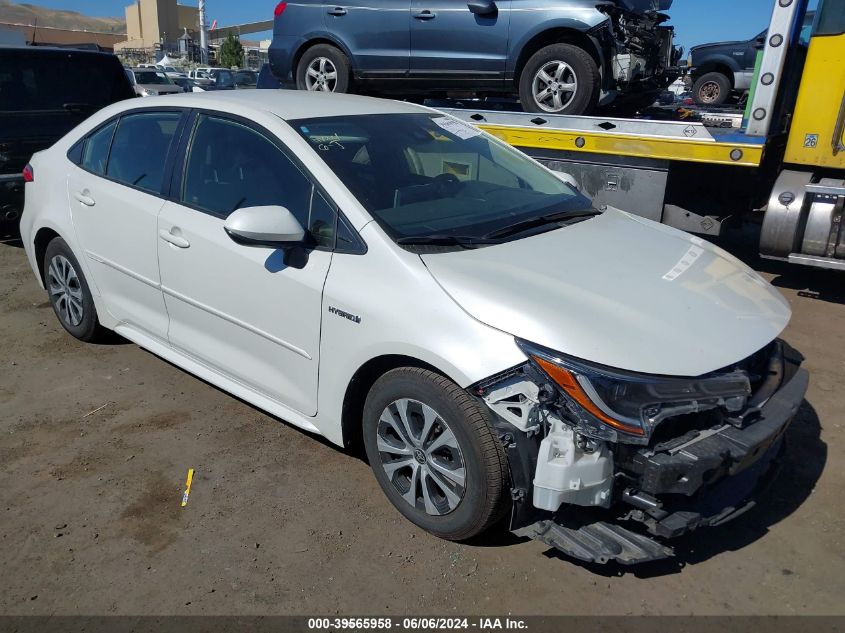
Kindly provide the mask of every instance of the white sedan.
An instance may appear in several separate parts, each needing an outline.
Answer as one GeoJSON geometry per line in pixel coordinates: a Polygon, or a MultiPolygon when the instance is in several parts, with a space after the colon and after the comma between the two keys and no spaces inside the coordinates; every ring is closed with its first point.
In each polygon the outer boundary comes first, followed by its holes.
{"type": "Polygon", "coordinates": [[[35,154],[25,171],[27,199],[20,229],[29,261],[66,331],[87,342],[110,330],[278,417],[347,448],[361,441],[377,478],[390,501],[412,522],[446,539],[466,539],[484,531],[511,509],[511,527],[584,560],[638,562],[670,555],[660,539],[725,519],[747,502],[753,488],[735,477],[762,479],[780,453],[783,434],[802,399],[808,381],[795,353],[777,339],[790,317],[788,304],[766,281],[731,256],[704,241],[614,209],[597,210],[558,175],[476,128],[424,107],[355,96],[257,90],[127,101],[101,110],[49,149],[35,154]],[[718,487],[736,494],[700,507],[694,504],[718,487]],[[605,515],[601,521],[574,521],[584,506],[605,515]]]}

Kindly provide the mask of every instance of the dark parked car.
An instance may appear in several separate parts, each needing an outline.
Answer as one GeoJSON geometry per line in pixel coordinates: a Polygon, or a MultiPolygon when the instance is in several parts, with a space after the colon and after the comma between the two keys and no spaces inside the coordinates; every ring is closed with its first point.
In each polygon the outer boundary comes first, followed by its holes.
{"type": "Polygon", "coordinates": [[[0,221],[5,232],[16,223],[23,208],[23,170],[32,154],[48,147],[91,114],[109,104],[136,96],[121,64],[114,55],[96,52],[43,47],[0,47],[0,221]]]}
{"type": "Polygon", "coordinates": [[[211,89],[216,90],[231,90],[235,89],[234,73],[230,70],[226,69],[217,68],[210,70],[209,74],[214,83],[211,89]]]}
{"type": "Polygon", "coordinates": [[[273,73],[268,63],[263,63],[258,74],[256,85],[257,89],[281,89],[285,87],[273,73]]]}
{"type": "Polygon", "coordinates": [[[659,11],[669,9],[673,0],[468,0],[360,0],[350,4],[327,5],[321,0],[302,0],[296,3],[280,2],[276,9],[273,40],[269,50],[269,63],[277,78],[300,89],[340,92],[358,91],[407,96],[441,96],[451,94],[518,94],[525,111],[571,114],[582,114],[623,94],[649,103],[677,76],[671,71],[681,54],[672,45],[673,29],[663,24],[669,17],[659,11]]]}
{"type": "MultiPolygon", "coordinates": [[[[690,73],[694,83],[692,92],[695,102],[701,105],[720,105],[726,103],[731,97],[744,93],[750,89],[758,51],[763,47],[767,33],[766,29],[750,40],[712,43],[693,47],[690,51],[690,73]]],[[[807,43],[812,29],[815,12],[809,11],[805,15],[800,37],[802,42],[807,43]]]]}
{"type": "Polygon", "coordinates": [[[256,88],[257,82],[257,74],[255,71],[247,70],[240,70],[235,72],[233,78],[236,89],[245,89],[256,88]]]}

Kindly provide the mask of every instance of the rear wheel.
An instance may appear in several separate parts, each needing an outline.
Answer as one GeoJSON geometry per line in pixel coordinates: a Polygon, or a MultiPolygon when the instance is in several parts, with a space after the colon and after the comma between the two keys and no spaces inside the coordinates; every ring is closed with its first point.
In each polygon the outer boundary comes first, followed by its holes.
{"type": "Polygon", "coordinates": [[[377,480],[390,501],[409,520],[437,536],[451,540],[464,540],[481,533],[502,517],[508,506],[506,460],[502,446],[478,403],[455,383],[431,371],[418,368],[400,368],[388,372],[376,381],[367,398],[364,409],[363,430],[366,453],[377,480]]]}
{"type": "Polygon", "coordinates": [[[350,92],[350,64],[343,52],[333,46],[325,44],[321,44],[312,47],[305,52],[297,65],[296,80],[298,90],[304,90],[343,93],[350,92]]]}
{"type": "Polygon", "coordinates": [[[89,342],[101,339],[107,332],[99,323],[92,295],[79,263],[67,244],[62,238],[56,237],[47,246],[43,262],[44,280],[51,304],[60,323],[71,335],[80,340],[89,342]]]}
{"type": "Polygon", "coordinates": [[[519,98],[525,112],[540,112],[576,115],[587,113],[594,108],[598,100],[600,85],[600,77],[596,63],[588,53],[579,47],[568,44],[554,44],[541,49],[529,59],[520,76],[519,85],[519,98]]]}
{"type": "Polygon", "coordinates": [[[731,91],[731,84],[729,78],[723,74],[718,72],[711,72],[702,76],[695,81],[693,88],[693,97],[696,103],[703,105],[720,105],[725,103],[729,98],[731,91]]]}

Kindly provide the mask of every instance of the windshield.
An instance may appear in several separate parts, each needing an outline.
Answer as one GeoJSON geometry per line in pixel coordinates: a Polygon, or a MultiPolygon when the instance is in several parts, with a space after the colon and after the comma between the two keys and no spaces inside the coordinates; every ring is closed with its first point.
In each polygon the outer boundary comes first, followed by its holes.
{"type": "Polygon", "coordinates": [[[144,85],[157,84],[170,84],[172,83],[166,75],[160,72],[142,71],[135,71],[136,83],[144,85]]]}
{"type": "Polygon", "coordinates": [[[393,239],[406,240],[428,236],[453,236],[484,238],[505,228],[548,215],[589,210],[591,203],[571,187],[527,157],[501,142],[483,134],[477,128],[438,113],[407,113],[332,117],[289,121],[290,125],[309,142],[319,155],[393,239]]]}

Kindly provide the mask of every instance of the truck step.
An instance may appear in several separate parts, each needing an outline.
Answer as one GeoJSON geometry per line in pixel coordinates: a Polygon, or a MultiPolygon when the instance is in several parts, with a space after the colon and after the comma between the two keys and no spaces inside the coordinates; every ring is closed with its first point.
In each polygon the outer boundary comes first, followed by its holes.
{"type": "Polygon", "coordinates": [[[568,528],[549,520],[543,520],[513,532],[517,535],[529,537],[547,544],[572,557],[583,561],[604,564],[611,560],[627,565],[635,564],[667,558],[674,555],[674,550],[650,538],[633,532],[620,526],[602,522],[585,525],[577,529],[568,528]]]}

